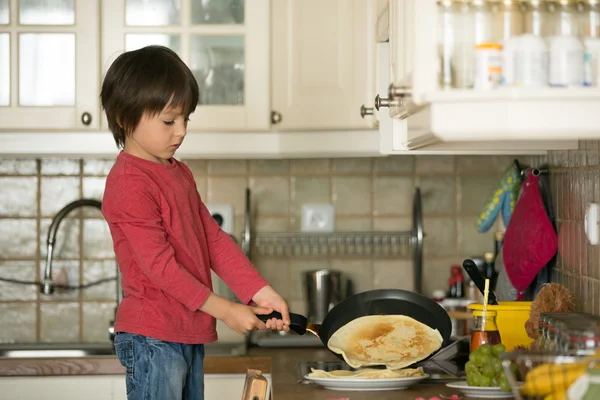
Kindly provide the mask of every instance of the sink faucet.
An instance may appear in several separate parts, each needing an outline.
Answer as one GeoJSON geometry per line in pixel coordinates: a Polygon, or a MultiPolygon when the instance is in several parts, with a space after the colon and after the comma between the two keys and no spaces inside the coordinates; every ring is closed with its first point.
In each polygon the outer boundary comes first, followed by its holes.
{"type": "MultiPolygon", "coordinates": [[[[57,213],[53,219],[49,228],[47,240],[47,254],[43,280],[41,287],[41,293],[47,295],[54,293],[54,284],[52,280],[52,265],[54,248],[57,232],[61,222],[70,212],[78,208],[86,206],[94,207],[101,210],[101,202],[93,199],[79,199],[68,204],[57,213]]],[[[117,279],[116,290],[116,304],[118,308],[123,296],[121,288],[121,276],[119,272],[118,264],[116,264],[116,275],[117,279]]],[[[114,339],[114,320],[110,322],[109,331],[110,340],[114,339]]],[[[115,312],[116,315],[116,307],[115,312]]]]}

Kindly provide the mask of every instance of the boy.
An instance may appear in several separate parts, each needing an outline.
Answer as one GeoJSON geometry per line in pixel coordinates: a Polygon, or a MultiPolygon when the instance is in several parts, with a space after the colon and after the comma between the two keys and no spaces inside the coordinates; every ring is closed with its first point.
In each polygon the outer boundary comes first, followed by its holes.
{"type": "Polygon", "coordinates": [[[240,335],[256,329],[289,330],[289,314],[287,304],[259,274],[232,239],[218,227],[200,198],[191,172],[186,165],[174,159],[173,155],[185,137],[188,118],[195,110],[199,94],[198,85],[190,70],[174,52],[164,47],[150,46],[120,55],[108,70],[102,86],[101,101],[117,146],[122,149],[108,176],[101,210],[109,225],[121,274],[124,298],[118,307],[115,326],[115,348],[120,361],[126,369],[127,399],[164,400],[203,400],[203,371],[204,343],[217,341],[215,317],[222,320],[240,335]],[[230,286],[244,304],[231,302],[212,293],[211,268],[230,286]],[[267,314],[275,310],[282,314],[282,320],[272,319],[263,324],[255,314],[267,314]],[[253,301],[258,307],[246,305],[253,301]]]}

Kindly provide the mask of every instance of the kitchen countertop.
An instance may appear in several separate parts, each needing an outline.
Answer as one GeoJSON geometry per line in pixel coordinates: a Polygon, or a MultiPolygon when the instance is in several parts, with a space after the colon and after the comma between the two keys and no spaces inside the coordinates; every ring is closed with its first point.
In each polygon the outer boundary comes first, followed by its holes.
{"type": "Polygon", "coordinates": [[[271,364],[274,400],[335,400],[339,399],[358,400],[413,400],[419,397],[428,398],[442,394],[449,397],[456,392],[448,388],[443,384],[433,384],[429,383],[419,384],[406,390],[361,392],[357,391],[340,391],[326,390],[314,384],[297,384],[296,364],[300,362],[329,361],[339,361],[339,359],[328,350],[321,348],[288,348],[284,349],[266,348],[250,348],[247,355],[259,357],[270,357],[271,364]]]}
{"type": "MultiPolygon", "coordinates": [[[[272,374],[274,400],[314,400],[344,399],[359,400],[413,400],[418,397],[428,398],[441,395],[449,396],[455,393],[441,384],[424,383],[405,390],[376,392],[338,391],[325,390],[315,384],[297,384],[296,364],[300,362],[329,361],[339,361],[337,357],[324,348],[250,348],[245,356],[206,356],[205,361],[205,374],[244,374],[248,368],[258,369],[265,373],[272,374]]],[[[124,374],[124,369],[114,355],[103,356],[50,358],[0,358],[0,376],[53,376],[76,375],[107,375],[124,374]]]]}

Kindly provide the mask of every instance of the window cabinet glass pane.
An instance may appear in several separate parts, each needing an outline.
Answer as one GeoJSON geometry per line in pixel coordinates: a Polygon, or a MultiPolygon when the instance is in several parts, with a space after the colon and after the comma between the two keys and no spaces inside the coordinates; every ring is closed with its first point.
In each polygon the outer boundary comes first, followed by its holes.
{"type": "Polygon", "coordinates": [[[180,23],[180,0],[126,0],[126,25],[131,26],[155,26],[176,25],[180,23]]]}
{"type": "Polygon", "coordinates": [[[75,22],[75,0],[20,0],[19,5],[19,23],[25,25],[73,25],[75,22]]]}
{"type": "Polygon", "coordinates": [[[244,24],[244,0],[191,0],[191,12],[192,24],[244,24]]]}
{"type": "Polygon", "coordinates": [[[75,102],[75,34],[23,33],[19,37],[19,104],[25,106],[73,106],[75,102]]]}
{"type": "Polygon", "coordinates": [[[193,35],[191,38],[190,67],[200,86],[200,97],[199,104],[210,105],[243,105],[245,81],[244,71],[245,67],[244,50],[244,36],[213,36],[193,35]]]}
{"type": "Polygon", "coordinates": [[[180,35],[160,34],[126,34],[126,51],[136,50],[149,45],[161,45],[169,48],[180,55],[180,35]]]}
{"type": "Polygon", "coordinates": [[[5,106],[9,105],[10,101],[10,37],[8,33],[0,33],[0,106],[5,106]]]}
{"type": "Polygon", "coordinates": [[[0,24],[8,24],[9,22],[9,7],[8,0],[0,0],[0,24]]]}

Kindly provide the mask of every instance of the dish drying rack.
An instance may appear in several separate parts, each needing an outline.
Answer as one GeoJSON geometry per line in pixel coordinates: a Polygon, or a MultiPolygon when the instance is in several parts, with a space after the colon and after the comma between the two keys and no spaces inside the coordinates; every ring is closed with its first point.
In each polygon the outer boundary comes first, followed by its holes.
{"type": "Polygon", "coordinates": [[[246,189],[246,197],[244,227],[241,244],[241,248],[248,257],[252,254],[264,256],[297,257],[327,257],[331,256],[342,257],[346,256],[363,257],[390,257],[397,258],[412,257],[414,286],[416,292],[421,293],[422,271],[423,241],[424,237],[420,188],[416,188],[413,197],[412,228],[408,231],[339,232],[323,233],[291,232],[254,232],[251,228],[251,194],[250,189],[246,189]]]}

